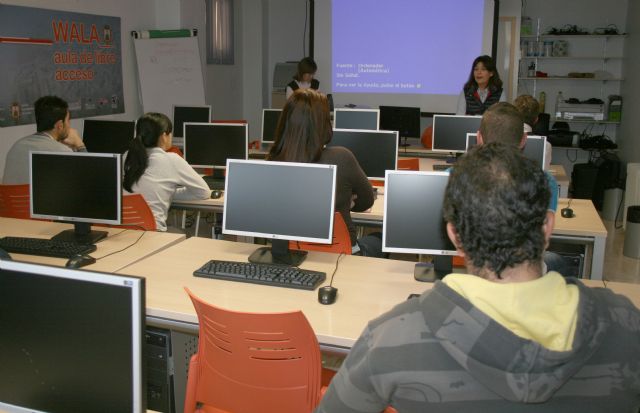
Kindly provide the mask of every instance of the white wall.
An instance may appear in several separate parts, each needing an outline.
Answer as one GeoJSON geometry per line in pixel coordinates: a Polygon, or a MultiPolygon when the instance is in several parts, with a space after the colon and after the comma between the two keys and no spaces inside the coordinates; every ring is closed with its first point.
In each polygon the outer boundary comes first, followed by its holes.
{"type": "Polygon", "coordinates": [[[619,145],[619,156],[623,162],[640,162],[640,117],[640,74],[640,2],[633,0],[629,2],[627,25],[627,29],[628,35],[625,46],[625,59],[623,65],[623,71],[625,79],[622,89],[623,104],[622,119],[618,141],[619,145]]]}
{"type": "MultiPolygon", "coordinates": [[[[123,83],[125,107],[125,114],[107,116],[106,119],[137,119],[141,113],[141,105],[138,95],[136,66],[132,40],[129,34],[131,30],[144,30],[156,28],[155,9],[156,0],[136,0],[135,5],[129,0],[114,0],[99,2],[92,0],[7,0],[2,3],[7,4],[95,14],[121,17],[123,83]]],[[[4,170],[5,156],[12,144],[20,138],[35,132],[35,124],[14,127],[0,128],[0,175],[4,170]]],[[[72,119],[72,126],[81,129],[82,121],[77,119],[72,119]]]]}

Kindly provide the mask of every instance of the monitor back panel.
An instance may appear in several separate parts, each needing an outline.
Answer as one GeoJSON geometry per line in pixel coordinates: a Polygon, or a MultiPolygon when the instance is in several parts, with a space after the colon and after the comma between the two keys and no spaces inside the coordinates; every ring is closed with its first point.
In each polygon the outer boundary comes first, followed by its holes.
{"type": "Polygon", "coordinates": [[[347,109],[339,108],[334,110],[334,128],[339,129],[377,130],[379,129],[379,123],[380,113],[379,109],[347,109]]]}
{"type": "Polygon", "coordinates": [[[432,147],[434,151],[449,152],[456,152],[461,153],[466,151],[466,133],[475,133],[479,130],[481,118],[480,116],[435,115],[433,116],[433,141],[432,147]]]}
{"type": "Polygon", "coordinates": [[[83,140],[88,152],[97,153],[115,153],[124,154],[129,148],[131,141],[135,135],[135,121],[121,121],[101,120],[85,119],[83,129],[83,140]]]}
{"type": "Polygon", "coordinates": [[[537,136],[531,135],[526,138],[524,149],[523,147],[523,155],[527,158],[533,161],[543,169],[544,169],[545,165],[545,156],[546,137],[542,136],[537,136]]]}
{"type": "Polygon", "coordinates": [[[275,133],[277,126],[282,110],[280,109],[263,109],[262,120],[262,125],[261,134],[262,142],[267,143],[273,143],[275,140],[275,133]]]}
{"type": "Polygon", "coordinates": [[[184,135],[184,130],[183,126],[185,122],[190,122],[207,123],[211,121],[211,106],[206,105],[202,106],[180,106],[176,105],[173,109],[173,134],[174,138],[182,138],[184,135]]]}

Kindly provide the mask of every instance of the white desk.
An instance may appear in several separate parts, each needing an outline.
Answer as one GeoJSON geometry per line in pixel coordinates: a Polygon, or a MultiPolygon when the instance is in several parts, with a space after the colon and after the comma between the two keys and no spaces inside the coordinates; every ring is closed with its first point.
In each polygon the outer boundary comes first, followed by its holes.
{"type": "MultiPolygon", "coordinates": [[[[96,271],[115,272],[124,268],[129,265],[182,241],[186,238],[184,234],[175,234],[149,231],[144,233],[136,230],[124,230],[120,228],[110,228],[98,227],[98,229],[108,231],[108,237],[96,243],[97,250],[89,255],[97,259],[97,262],[83,268],[96,271]],[[140,239],[135,245],[120,252],[115,252],[133,244],[142,235],[140,239]]],[[[0,217],[0,237],[9,236],[40,238],[48,239],[62,231],[73,228],[72,224],[67,224],[43,221],[14,219],[0,217]]],[[[58,266],[64,266],[67,261],[67,258],[59,258],[11,253],[12,258],[16,260],[58,266]]]]}

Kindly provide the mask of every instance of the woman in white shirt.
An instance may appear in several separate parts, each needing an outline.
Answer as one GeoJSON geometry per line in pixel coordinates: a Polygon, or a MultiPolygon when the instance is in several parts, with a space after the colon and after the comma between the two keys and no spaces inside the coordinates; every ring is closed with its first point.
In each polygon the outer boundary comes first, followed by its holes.
{"type": "Polygon", "coordinates": [[[124,179],[123,186],[126,191],[142,194],[149,206],[155,218],[158,231],[167,231],[166,219],[172,199],[188,200],[203,199],[209,198],[211,191],[205,182],[198,174],[185,160],[175,153],[165,152],[172,144],[172,123],[166,115],[158,113],[147,113],[138,119],[136,127],[136,136],[132,141],[124,161],[124,179]]]}
{"type": "Polygon", "coordinates": [[[317,69],[317,65],[313,59],[309,57],[306,57],[299,61],[297,68],[297,72],[292,81],[286,86],[286,98],[288,99],[296,89],[306,89],[310,88],[315,90],[319,90],[319,81],[314,78],[317,69]]]}

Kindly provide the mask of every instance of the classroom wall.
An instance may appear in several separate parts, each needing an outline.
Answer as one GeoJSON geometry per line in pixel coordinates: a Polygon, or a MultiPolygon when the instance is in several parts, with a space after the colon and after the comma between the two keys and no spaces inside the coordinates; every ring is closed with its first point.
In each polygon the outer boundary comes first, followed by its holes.
{"type": "MultiPolygon", "coordinates": [[[[128,34],[131,30],[142,30],[155,28],[156,22],[156,0],[137,0],[134,8],[130,0],[114,0],[99,2],[92,0],[7,0],[2,3],[7,4],[97,14],[121,17],[122,43],[123,79],[125,110],[124,114],[105,116],[104,119],[137,119],[141,113],[141,106],[137,89],[137,74],[133,46],[131,38],[128,34]]],[[[20,138],[35,132],[35,124],[12,127],[0,128],[0,174],[4,172],[5,156],[12,144],[20,138]]],[[[77,119],[71,119],[72,126],[80,130],[83,122],[77,119]]]]}
{"type": "Polygon", "coordinates": [[[622,121],[620,126],[619,155],[622,161],[627,163],[632,162],[640,162],[640,117],[637,115],[640,114],[640,2],[636,1],[630,1],[627,16],[627,29],[628,35],[625,45],[625,59],[623,63],[623,75],[625,79],[621,92],[623,99],[622,121]]]}

